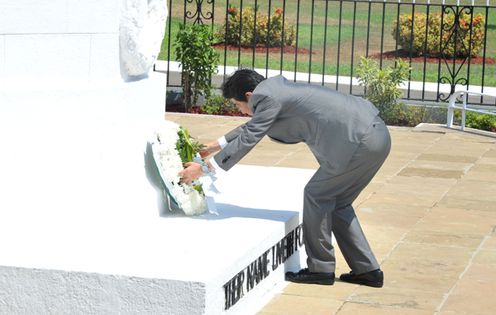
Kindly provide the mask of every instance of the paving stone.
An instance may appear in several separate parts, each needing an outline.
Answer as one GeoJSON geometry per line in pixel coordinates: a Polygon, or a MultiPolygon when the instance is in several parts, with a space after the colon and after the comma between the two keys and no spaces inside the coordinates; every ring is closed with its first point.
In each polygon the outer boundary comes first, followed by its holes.
{"type": "Polygon", "coordinates": [[[387,204],[410,205],[421,207],[431,207],[439,201],[441,197],[437,195],[416,195],[411,193],[405,192],[395,192],[379,191],[369,198],[376,201],[379,200],[387,204]]]}
{"type": "Polygon", "coordinates": [[[453,311],[469,314],[494,315],[496,308],[496,299],[494,298],[494,294],[496,279],[496,264],[473,264],[470,267],[457,284],[455,288],[446,301],[440,311],[453,311]]]}
{"type": "Polygon", "coordinates": [[[401,307],[386,307],[382,305],[370,304],[355,303],[351,302],[346,302],[340,310],[335,314],[342,315],[358,315],[356,314],[365,315],[428,315],[426,314],[432,315],[432,311],[411,308],[401,307]]]}
{"type": "Polygon", "coordinates": [[[455,269],[446,272],[443,267],[433,268],[436,264],[431,262],[431,265],[424,265],[420,268],[412,268],[407,271],[399,269],[409,264],[416,264],[416,262],[406,262],[399,264],[388,260],[380,266],[385,275],[384,288],[389,288],[400,291],[405,290],[418,290],[428,292],[435,294],[440,293],[446,293],[455,285],[460,273],[465,269],[461,266],[455,269]]]}
{"type": "Polygon", "coordinates": [[[466,179],[468,180],[461,180],[448,192],[447,197],[451,197],[452,196],[456,198],[472,200],[489,201],[495,202],[495,209],[496,207],[496,183],[494,182],[475,181],[466,179]]]}
{"type": "Polygon", "coordinates": [[[419,155],[416,159],[419,160],[431,161],[446,162],[468,163],[475,163],[477,160],[477,158],[472,156],[459,155],[439,154],[424,153],[419,155]]]}
{"type": "Polygon", "coordinates": [[[473,261],[474,264],[491,264],[496,265],[496,250],[487,250],[483,249],[478,252],[477,253],[474,258],[473,261]]]}
{"type": "Polygon", "coordinates": [[[305,169],[318,169],[319,165],[316,161],[308,160],[299,160],[295,158],[287,158],[280,160],[277,164],[277,166],[284,167],[304,168],[305,169]]]}
{"type": "Polygon", "coordinates": [[[379,179],[384,182],[385,182],[398,174],[404,166],[404,163],[403,165],[396,166],[384,165],[377,173],[376,172],[375,179],[379,179]]]}
{"type": "Polygon", "coordinates": [[[413,229],[406,235],[403,241],[411,243],[427,244],[447,246],[454,246],[465,247],[475,249],[479,246],[484,237],[482,235],[466,234],[461,234],[454,231],[447,232],[445,233],[436,231],[432,231],[417,229],[413,229]]]}
{"type": "Polygon", "coordinates": [[[496,156],[493,157],[484,155],[484,156],[478,159],[477,162],[477,163],[484,164],[490,164],[495,165],[496,163],[496,156]]]}
{"type": "Polygon", "coordinates": [[[412,129],[412,132],[418,132],[418,133],[427,131],[430,132],[436,132],[444,134],[451,132],[451,129],[446,128],[446,126],[441,124],[440,124],[421,123],[412,129]]]}
{"type": "Polygon", "coordinates": [[[485,181],[489,182],[494,183],[496,182],[496,161],[494,164],[488,163],[481,163],[480,161],[472,167],[465,175],[463,178],[464,180],[485,181]]]}
{"type": "Polygon", "coordinates": [[[278,156],[266,156],[258,154],[255,153],[257,152],[250,152],[252,153],[247,155],[238,163],[242,164],[251,165],[258,165],[275,166],[277,162],[281,160],[282,159],[278,156]]]}
{"type": "Polygon", "coordinates": [[[391,150],[397,152],[409,152],[419,154],[429,149],[432,144],[428,143],[427,144],[423,143],[417,143],[407,142],[397,143],[394,141],[392,141],[392,146],[391,150]]]}
{"type": "Polygon", "coordinates": [[[381,265],[381,269],[385,272],[385,287],[405,289],[412,289],[436,292],[448,292],[450,288],[454,285],[470,260],[473,250],[468,248],[442,246],[438,246],[427,244],[417,244],[402,242],[395,248],[385,262],[381,265]]]}
{"type": "Polygon", "coordinates": [[[405,160],[408,162],[417,158],[419,154],[418,152],[404,152],[393,150],[392,150],[388,156],[388,160],[405,160]]]}
{"type": "Polygon", "coordinates": [[[429,211],[430,207],[421,207],[402,202],[398,203],[398,201],[392,202],[390,203],[378,197],[376,193],[372,197],[357,206],[355,209],[359,209],[364,208],[363,212],[374,212],[388,214],[398,216],[412,216],[418,218],[424,217],[428,210],[429,211]]]}
{"type": "MultiPolygon", "coordinates": [[[[336,266],[335,273],[338,278],[341,274],[350,272],[350,268],[346,262],[339,248],[335,243],[335,241],[333,245],[335,249],[336,262],[336,266]]],[[[347,290],[346,288],[342,288],[338,290],[347,290]]],[[[350,285],[346,283],[347,287],[351,287],[350,286],[350,285]]],[[[354,286],[352,285],[351,285],[352,288],[354,286]]]]}
{"type": "Polygon", "coordinates": [[[243,158],[240,162],[241,164],[273,166],[308,168],[318,169],[318,164],[315,160],[314,156],[307,150],[303,150],[299,147],[290,145],[286,146],[278,144],[273,144],[268,141],[262,141],[261,146],[258,145],[243,158]]]}
{"type": "Polygon", "coordinates": [[[165,119],[171,121],[176,122],[180,120],[182,118],[178,115],[168,113],[165,115],[165,119]]]}
{"type": "Polygon", "coordinates": [[[374,193],[375,192],[371,191],[363,190],[359,195],[354,201],[353,204],[353,208],[354,206],[356,210],[356,206],[361,203],[369,199],[374,193]]]}
{"type": "MultiPolygon", "coordinates": [[[[253,150],[248,153],[245,157],[255,158],[255,159],[259,157],[268,158],[268,157],[272,158],[277,161],[280,160],[290,153],[289,153],[285,151],[269,150],[265,149],[255,148],[253,150]]],[[[263,161],[258,164],[261,165],[270,166],[266,164],[265,165],[263,161]]]]}
{"type": "Polygon", "coordinates": [[[478,171],[472,169],[464,175],[462,177],[463,180],[468,180],[479,181],[496,183],[496,172],[478,171]]]}
{"type": "Polygon", "coordinates": [[[473,158],[478,158],[482,156],[487,152],[488,148],[488,144],[483,144],[466,141],[457,141],[459,142],[451,141],[446,141],[437,143],[433,146],[427,150],[421,153],[430,154],[434,154],[453,155],[457,156],[461,155],[475,157],[473,158]]]}
{"type": "Polygon", "coordinates": [[[446,194],[452,186],[456,183],[456,179],[449,178],[417,177],[396,176],[390,179],[378,192],[390,192],[406,193],[417,196],[438,196],[440,197],[446,194]]]}
{"type": "MultiPolygon", "coordinates": [[[[428,269],[428,273],[420,274],[411,274],[406,272],[396,271],[397,266],[393,265],[386,265],[381,267],[385,274],[384,287],[398,290],[411,289],[434,293],[447,292],[455,285],[459,275],[464,269],[460,267],[458,270],[454,270],[447,273],[443,271],[443,268],[436,269],[430,268],[428,269]]],[[[406,262],[402,265],[409,264],[406,262]]]]}
{"type": "Polygon", "coordinates": [[[493,149],[488,150],[483,156],[486,158],[496,158],[496,149],[493,148],[493,149]]]}
{"type": "Polygon", "coordinates": [[[476,314],[468,313],[467,313],[463,311],[443,311],[435,313],[435,315],[474,315],[476,314]]]}
{"type": "Polygon", "coordinates": [[[303,296],[284,294],[280,294],[273,299],[259,314],[268,314],[275,315],[273,314],[290,315],[326,315],[335,313],[340,308],[343,303],[343,301],[331,299],[332,298],[321,298],[309,296],[303,296]]]}
{"type": "Polygon", "coordinates": [[[493,229],[493,231],[492,236],[485,240],[482,247],[483,249],[496,250],[496,234],[493,229]]]}
{"type": "Polygon", "coordinates": [[[403,167],[409,163],[410,163],[411,159],[412,158],[398,157],[394,157],[390,155],[389,154],[382,166],[383,167],[389,166],[387,167],[394,166],[403,167]]]}
{"type": "Polygon", "coordinates": [[[377,225],[381,226],[385,225],[389,227],[394,227],[406,229],[410,229],[419,221],[421,217],[409,215],[404,215],[399,211],[389,211],[381,210],[381,208],[376,208],[364,206],[360,206],[355,209],[356,213],[361,223],[362,222],[371,225],[377,225]]]}
{"type": "Polygon", "coordinates": [[[414,228],[415,231],[432,231],[449,233],[454,231],[458,234],[465,235],[479,235],[483,236],[488,234],[493,229],[495,222],[491,220],[493,218],[484,211],[469,210],[453,208],[438,207],[434,207],[414,228]]]}
{"type": "Polygon", "coordinates": [[[408,168],[423,169],[448,170],[446,171],[458,171],[464,174],[468,172],[474,165],[473,163],[450,162],[444,161],[438,161],[420,160],[416,160],[408,165],[408,168]]]}
{"type": "Polygon", "coordinates": [[[401,289],[384,287],[380,289],[361,286],[350,296],[349,301],[358,303],[379,305],[389,307],[415,309],[434,311],[443,298],[443,294],[440,292],[427,292],[423,290],[401,289]]]}
{"type": "MultiPolygon", "coordinates": [[[[466,255],[466,257],[445,259],[438,254],[434,256],[414,257],[398,256],[396,253],[397,249],[405,244],[412,244],[410,243],[400,243],[392,252],[390,256],[381,266],[387,276],[387,287],[402,287],[416,289],[432,290],[433,288],[427,285],[423,280],[428,280],[433,283],[446,284],[453,284],[457,280],[460,273],[464,270],[470,259],[470,255],[466,255]],[[415,286],[409,287],[407,282],[416,282],[415,286]]],[[[447,248],[459,250],[464,248],[443,247],[438,251],[445,253],[447,248]]],[[[424,245],[418,246],[415,250],[420,251],[426,246],[424,245]]]]}
{"type": "Polygon", "coordinates": [[[361,225],[363,230],[367,238],[368,242],[374,253],[376,257],[379,262],[383,262],[387,257],[388,259],[392,251],[406,234],[409,230],[407,228],[403,228],[393,227],[385,225],[371,225],[366,222],[361,221],[361,225]]]}
{"type": "Polygon", "coordinates": [[[477,163],[477,164],[473,166],[470,170],[470,171],[481,172],[486,172],[493,173],[492,175],[496,177],[496,164],[489,164],[477,163]]]}
{"type": "MultiPolygon", "coordinates": [[[[294,151],[282,150],[281,150],[274,148],[273,149],[267,148],[256,147],[248,154],[255,153],[258,155],[271,156],[278,157],[282,159],[286,157],[291,156],[296,153],[294,151]]],[[[312,158],[312,156],[308,156],[308,158],[312,158]]]]}
{"type": "Polygon", "coordinates": [[[363,191],[367,191],[374,192],[378,191],[380,188],[384,186],[384,183],[381,181],[374,178],[372,180],[366,187],[363,191]]]}
{"type": "Polygon", "coordinates": [[[263,138],[256,146],[255,148],[262,150],[266,149],[270,151],[283,152],[290,153],[294,153],[302,151],[306,152],[313,157],[313,156],[307,146],[303,144],[286,145],[277,143],[271,141],[267,138],[263,138]]]}
{"type": "Polygon", "coordinates": [[[496,213],[496,205],[494,201],[490,200],[478,200],[476,196],[477,195],[476,191],[471,190],[472,194],[476,197],[472,197],[471,195],[467,195],[466,198],[474,198],[472,199],[458,198],[456,194],[452,194],[445,196],[440,200],[438,204],[439,206],[457,208],[461,208],[469,210],[478,210],[492,212],[496,213]]]}
{"type": "MultiPolygon", "coordinates": [[[[368,241],[376,259],[380,265],[383,264],[390,255],[395,246],[398,244],[399,240],[389,239],[391,240],[385,241],[377,242],[372,239],[369,236],[368,241]]],[[[351,270],[347,270],[348,273],[351,270]]]]}
{"type": "Polygon", "coordinates": [[[389,259],[393,261],[396,260],[400,262],[403,261],[419,261],[417,262],[427,261],[427,264],[436,263],[445,267],[466,265],[471,257],[473,250],[468,248],[459,248],[448,246],[425,244],[415,244],[403,242],[397,246],[389,259]]]}
{"type": "Polygon", "coordinates": [[[353,203],[353,205],[356,209],[359,205],[368,200],[378,191],[380,190],[383,185],[384,185],[385,181],[383,182],[378,178],[370,182],[366,187],[355,200],[353,203]]]}
{"type": "Polygon", "coordinates": [[[470,132],[454,131],[456,132],[451,132],[446,134],[446,136],[442,138],[446,142],[454,142],[452,141],[461,142],[470,142],[486,144],[490,144],[495,143],[494,137],[495,139],[495,137],[494,133],[487,133],[483,132],[479,134],[471,132],[470,132]],[[493,136],[486,136],[490,134],[493,136]]]}
{"type": "Polygon", "coordinates": [[[319,165],[315,157],[310,151],[307,147],[302,150],[296,150],[291,152],[284,157],[287,160],[297,161],[306,162],[314,162],[316,166],[315,170],[316,169],[320,166],[319,165]]]}
{"type": "Polygon", "coordinates": [[[496,142],[495,138],[486,137],[478,135],[475,135],[468,133],[463,132],[458,134],[454,133],[448,133],[440,138],[437,142],[440,145],[446,145],[456,143],[463,143],[468,146],[484,146],[490,149],[492,145],[496,142]]]}
{"type": "Polygon", "coordinates": [[[406,132],[401,132],[402,130],[395,129],[390,127],[389,129],[391,134],[391,138],[394,140],[408,140],[415,143],[422,142],[422,143],[438,141],[442,136],[443,138],[443,134],[429,133],[425,132],[415,132],[415,131],[411,129],[406,132]]]}
{"type": "MultiPolygon", "coordinates": [[[[334,285],[330,286],[301,284],[291,283],[284,289],[283,293],[288,295],[299,296],[303,296],[319,298],[331,299],[344,301],[355,291],[357,287],[353,285],[346,283],[337,281],[334,285]]],[[[340,273],[336,273],[338,278],[340,273]]],[[[347,270],[342,272],[347,272],[347,270]]]]}
{"type": "Polygon", "coordinates": [[[428,168],[405,167],[398,175],[401,176],[417,176],[422,177],[445,178],[453,178],[457,179],[461,177],[464,173],[463,171],[447,170],[428,168]]]}

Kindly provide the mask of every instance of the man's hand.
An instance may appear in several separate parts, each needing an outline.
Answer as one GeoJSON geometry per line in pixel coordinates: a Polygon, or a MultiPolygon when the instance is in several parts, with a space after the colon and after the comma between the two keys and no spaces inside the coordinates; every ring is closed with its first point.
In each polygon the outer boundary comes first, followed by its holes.
{"type": "Polygon", "coordinates": [[[182,184],[183,183],[190,184],[204,174],[203,173],[203,172],[200,164],[193,162],[189,162],[185,164],[185,169],[178,173],[179,177],[180,176],[182,184]]]}
{"type": "Polygon", "coordinates": [[[199,153],[202,158],[204,158],[208,157],[211,153],[208,148],[207,145],[206,147],[202,149],[199,153]]]}
{"type": "Polygon", "coordinates": [[[204,158],[215,152],[219,151],[221,149],[219,143],[216,141],[212,141],[214,142],[207,143],[203,149],[199,152],[201,157],[204,158]]]}

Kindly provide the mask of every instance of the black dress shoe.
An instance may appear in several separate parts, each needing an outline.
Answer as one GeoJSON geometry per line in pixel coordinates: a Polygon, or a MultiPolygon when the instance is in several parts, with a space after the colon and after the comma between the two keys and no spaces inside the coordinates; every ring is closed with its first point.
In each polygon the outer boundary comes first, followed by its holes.
{"type": "Polygon", "coordinates": [[[296,273],[292,272],[288,272],[284,275],[286,275],[286,280],[291,282],[300,283],[312,284],[333,285],[335,278],[335,273],[324,273],[310,272],[308,268],[305,268],[296,273]]]}
{"type": "Polygon", "coordinates": [[[384,277],[383,272],[379,269],[378,269],[365,273],[359,274],[357,275],[352,272],[340,275],[340,280],[346,282],[364,285],[372,287],[376,287],[379,288],[383,286],[383,281],[384,277]]]}

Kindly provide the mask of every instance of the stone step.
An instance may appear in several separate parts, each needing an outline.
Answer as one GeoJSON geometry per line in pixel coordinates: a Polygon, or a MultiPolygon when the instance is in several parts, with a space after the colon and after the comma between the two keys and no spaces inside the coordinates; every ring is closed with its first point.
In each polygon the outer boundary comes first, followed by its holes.
{"type": "Polygon", "coordinates": [[[89,211],[77,214],[77,221],[62,217],[44,207],[39,208],[40,216],[36,218],[38,228],[30,229],[30,225],[19,225],[15,214],[3,210],[0,215],[2,225],[13,224],[18,228],[8,233],[0,232],[0,245],[3,249],[0,261],[0,290],[5,304],[0,304],[0,312],[14,313],[47,311],[53,313],[103,313],[107,312],[181,314],[254,314],[284,285],[284,271],[299,269],[302,246],[300,219],[302,188],[313,172],[308,170],[238,165],[215,182],[219,193],[215,195],[217,214],[209,213],[195,217],[187,217],[180,213],[163,213],[152,218],[145,218],[125,216],[111,217],[89,211]],[[26,242],[26,233],[33,238],[26,242]]]}

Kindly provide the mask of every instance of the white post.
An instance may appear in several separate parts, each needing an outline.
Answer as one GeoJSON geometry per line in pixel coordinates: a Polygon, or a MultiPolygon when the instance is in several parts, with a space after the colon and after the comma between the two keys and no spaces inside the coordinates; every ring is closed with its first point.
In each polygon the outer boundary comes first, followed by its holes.
{"type": "Polygon", "coordinates": [[[468,94],[468,91],[463,94],[463,104],[462,113],[461,130],[463,131],[465,130],[466,116],[467,101],[469,93],[468,94]]]}
{"type": "Polygon", "coordinates": [[[454,92],[449,99],[449,101],[447,111],[447,127],[452,129],[453,125],[454,112],[456,100],[459,94],[459,92],[454,92]]]}

